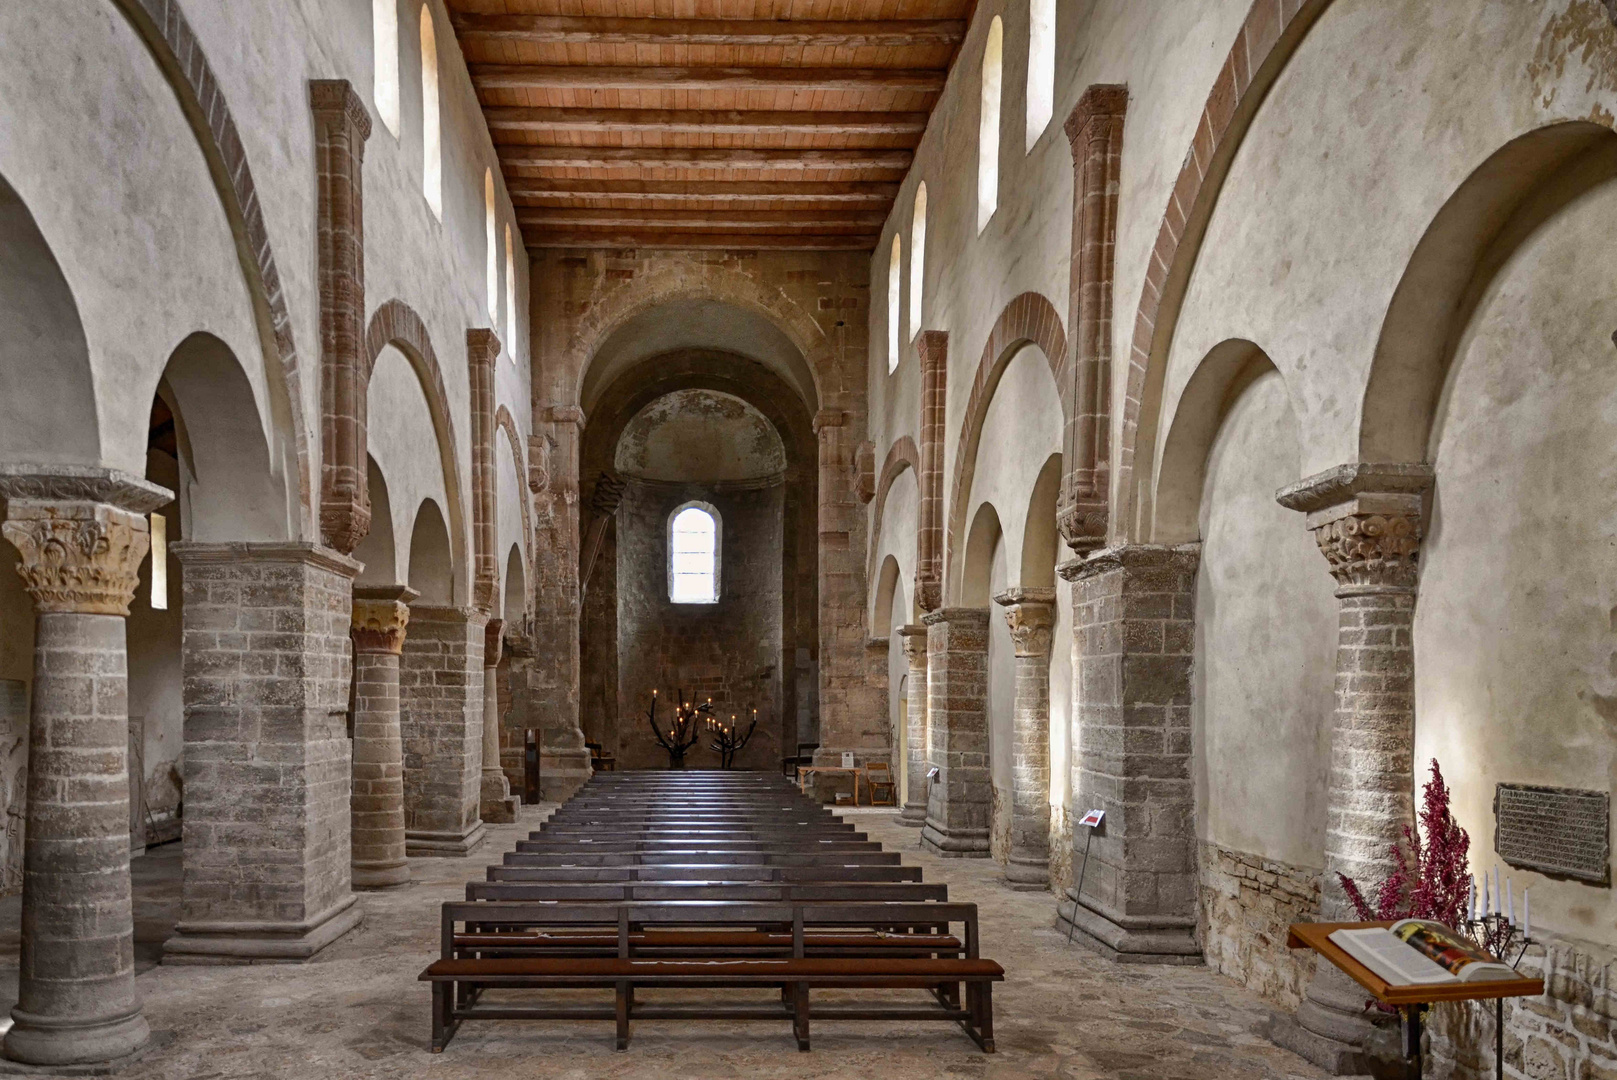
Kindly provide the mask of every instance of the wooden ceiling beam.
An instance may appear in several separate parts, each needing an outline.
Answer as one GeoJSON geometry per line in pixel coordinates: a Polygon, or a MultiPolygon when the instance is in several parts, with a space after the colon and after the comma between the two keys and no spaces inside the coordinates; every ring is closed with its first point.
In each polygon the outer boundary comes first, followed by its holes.
{"type": "Polygon", "coordinates": [[[529,183],[507,180],[508,192],[513,199],[536,198],[568,198],[641,200],[652,199],[685,199],[709,202],[768,199],[786,202],[813,201],[885,204],[895,199],[900,187],[899,183],[860,181],[821,182],[757,181],[663,181],[576,179],[568,178],[529,183]]]}
{"type": "Polygon", "coordinates": [[[575,91],[617,90],[630,91],[662,90],[679,91],[784,91],[810,93],[828,91],[880,91],[885,90],[941,92],[948,72],[936,69],[807,68],[795,67],[628,67],[577,65],[472,64],[470,73],[478,90],[575,91]]]}
{"type": "Polygon", "coordinates": [[[966,24],[959,20],[877,20],[861,21],[760,20],[719,20],[666,18],[566,17],[456,13],[451,21],[462,40],[543,45],[568,44],[608,45],[747,46],[846,48],[911,48],[920,46],[957,45],[964,37],[966,24]]]}
{"type": "Polygon", "coordinates": [[[807,235],[799,236],[710,233],[666,233],[631,231],[607,232],[573,231],[523,228],[524,244],[530,248],[658,248],[692,250],[710,249],[729,250],[836,250],[873,251],[878,239],[878,233],[851,235],[807,235]]]}
{"type": "Polygon", "coordinates": [[[752,135],[768,131],[831,136],[918,136],[925,131],[928,118],[926,113],[838,112],[735,110],[688,110],[497,107],[485,109],[486,121],[497,142],[503,133],[523,132],[567,134],[617,132],[707,135],[752,135]]]}
{"type": "Polygon", "coordinates": [[[724,230],[766,233],[790,233],[820,230],[870,232],[879,231],[885,220],[885,214],[839,210],[811,212],[799,210],[736,211],[575,208],[519,209],[516,215],[519,226],[546,229],[680,229],[698,231],[724,230]]]}
{"type": "Polygon", "coordinates": [[[914,157],[909,150],[839,150],[671,148],[611,147],[524,147],[503,149],[500,153],[501,164],[508,169],[576,169],[589,170],[633,168],[733,170],[760,169],[783,171],[823,170],[860,171],[878,170],[902,172],[908,169],[914,157]]]}

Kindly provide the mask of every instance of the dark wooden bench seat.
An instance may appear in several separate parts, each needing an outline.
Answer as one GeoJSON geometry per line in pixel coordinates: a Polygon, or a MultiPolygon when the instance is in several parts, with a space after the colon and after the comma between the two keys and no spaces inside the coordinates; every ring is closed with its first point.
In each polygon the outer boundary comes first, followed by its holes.
{"type": "Polygon", "coordinates": [[[688,864],[594,867],[490,865],[485,872],[487,881],[658,881],[709,880],[720,877],[730,881],[778,881],[801,882],[860,881],[922,881],[922,868],[902,865],[840,865],[778,866],[696,863],[688,864]]]}
{"type": "Polygon", "coordinates": [[[902,853],[876,850],[845,852],[813,852],[791,851],[761,852],[718,852],[691,849],[654,852],[629,852],[589,851],[576,849],[562,852],[508,852],[502,857],[505,865],[530,866],[599,866],[676,865],[697,862],[732,865],[807,866],[814,865],[899,865],[902,853]]]}
{"type": "Polygon", "coordinates": [[[576,839],[564,841],[530,840],[517,841],[516,850],[521,853],[567,852],[580,849],[608,852],[706,851],[711,852],[788,852],[801,851],[832,852],[881,851],[880,842],[818,839],[812,837],[802,841],[776,840],[723,840],[697,841],[617,840],[604,833],[599,839],[576,839]]]}
{"type": "Polygon", "coordinates": [[[947,884],[916,882],[733,882],[718,880],[634,882],[467,882],[466,900],[545,900],[575,902],[694,901],[819,902],[840,901],[872,902],[901,901],[947,901],[947,884]]]}
{"type": "MultiPolygon", "coordinates": [[[[443,955],[419,976],[433,988],[432,1048],[441,1052],[466,1019],[610,1019],[616,1021],[618,1049],[627,1048],[632,1019],[791,1019],[799,1049],[808,1051],[811,989],[922,990],[928,998],[887,1005],[840,1005],[811,1011],[819,1019],[904,1021],[945,1020],[958,1023],[985,1052],[993,1052],[991,985],[1005,974],[997,963],[977,957],[976,906],[963,904],[773,904],[769,903],[562,905],[480,902],[443,904],[443,955]],[[608,918],[614,919],[616,956],[464,956],[488,924],[535,927],[526,933],[570,933],[591,926],[597,935],[608,918]],[[764,932],[770,948],[789,936],[791,955],[732,957],[636,956],[636,939],[659,941],[659,952],[681,948],[714,948],[706,935],[741,932],[760,925],[791,926],[790,934],[764,932]],[[948,924],[963,923],[963,942],[946,948],[952,955],[894,955],[874,929],[890,925],[948,924]],[[635,989],[656,987],[716,988],[769,987],[781,998],[742,1006],[696,1002],[675,1004],[635,1002],[635,989]],[[615,996],[611,1008],[524,1001],[482,1001],[487,989],[546,989],[610,988],[615,996]],[[841,936],[850,949],[889,950],[888,955],[806,955],[809,940],[830,941],[841,936]],[[668,924],[680,926],[671,938],[650,927],[668,924]]],[[[487,948],[507,952],[513,935],[508,931],[493,936],[501,943],[487,948]]]]}

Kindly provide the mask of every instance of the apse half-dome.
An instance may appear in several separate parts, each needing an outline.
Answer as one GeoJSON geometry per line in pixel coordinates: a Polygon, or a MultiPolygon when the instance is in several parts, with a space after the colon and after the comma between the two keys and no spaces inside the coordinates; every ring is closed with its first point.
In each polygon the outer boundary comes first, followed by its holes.
{"type": "Polygon", "coordinates": [[[627,424],[616,446],[614,465],[620,474],[646,480],[672,482],[702,481],[713,483],[772,480],[782,477],[786,468],[785,449],[777,430],[758,410],[740,398],[717,391],[696,389],[673,392],[649,403],[627,424]]]}

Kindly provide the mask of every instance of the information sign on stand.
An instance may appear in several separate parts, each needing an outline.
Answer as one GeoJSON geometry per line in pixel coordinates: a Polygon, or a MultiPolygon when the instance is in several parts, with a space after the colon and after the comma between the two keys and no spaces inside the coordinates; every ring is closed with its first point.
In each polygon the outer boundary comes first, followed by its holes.
{"type": "Polygon", "coordinates": [[[1095,832],[1103,823],[1106,811],[1099,809],[1091,809],[1086,812],[1078,823],[1078,827],[1087,827],[1089,831],[1086,838],[1084,857],[1077,883],[1074,892],[1074,909],[1069,928],[1068,942],[1070,943],[1076,928],[1078,909],[1081,903],[1081,892],[1090,849],[1095,832]]]}

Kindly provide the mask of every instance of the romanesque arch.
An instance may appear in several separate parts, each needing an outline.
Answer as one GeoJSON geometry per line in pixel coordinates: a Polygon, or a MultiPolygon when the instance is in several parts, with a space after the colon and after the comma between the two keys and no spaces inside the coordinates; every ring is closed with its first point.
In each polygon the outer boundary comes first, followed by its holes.
{"type": "Polygon", "coordinates": [[[260,335],[276,428],[290,431],[296,465],[300,533],[314,536],[314,491],[300,380],[300,364],[279,271],[258,198],[254,178],[234,118],[202,47],[179,5],[168,0],[113,0],[148,47],[173,89],[196,138],[229,222],[260,335]]]}
{"type": "MultiPolygon", "coordinates": [[[[416,312],[400,299],[390,299],[374,312],[367,329],[364,380],[367,384],[383,347],[393,345],[407,358],[419,381],[431,415],[445,487],[451,555],[455,573],[457,593],[469,596],[469,585],[465,579],[469,569],[467,526],[454,426],[440,367],[424,323],[416,312]]],[[[366,420],[361,416],[361,429],[366,420]]]]}
{"type": "MultiPolygon", "coordinates": [[[[975,473],[978,447],[990,403],[1009,362],[1024,345],[1037,345],[1048,362],[1056,387],[1067,385],[1066,366],[1067,346],[1065,329],[1054,306],[1043,295],[1028,291],[1012,299],[1001,312],[986,340],[968,397],[955,456],[955,467],[949,502],[949,518],[946,536],[946,573],[952,576],[958,572],[956,558],[965,525],[966,506],[975,473]]],[[[944,595],[954,595],[957,590],[946,587],[944,595]]],[[[1063,413],[1070,407],[1063,396],[1063,413]]]]}
{"type": "Polygon", "coordinates": [[[519,494],[518,501],[523,530],[521,549],[524,570],[532,566],[533,525],[531,507],[526,493],[528,489],[527,480],[528,471],[522,448],[522,440],[514,419],[507,406],[501,403],[496,410],[495,419],[496,424],[508,440],[517,471],[516,488],[519,494]]]}
{"type": "Polygon", "coordinates": [[[876,561],[882,535],[885,506],[891,486],[906,469],[912,470],[918,479],[920,471],[919,451],[913,439],[907,434],[894,441],[882,466],[872,504],[872,523],[869,539],[870,552],[867,562],[867,582],[876,580],[876,561]]]}
{"type": "Polygon", "coordinates": [[[1118,451],[1114,456],[1114,484],[1111,542],[1143,534],[1139,523],[1150,519],[1152,457],[1161,406],[1162,387],[1177,318],[1214,206],[1234,158],[1264,98],[1310,28],[1330,4],[1331,0],[1276,3],[1272,0],[1255,0],[1209,95],[1163,217],[1141,293],[1129,358],[1118,451]]]}

